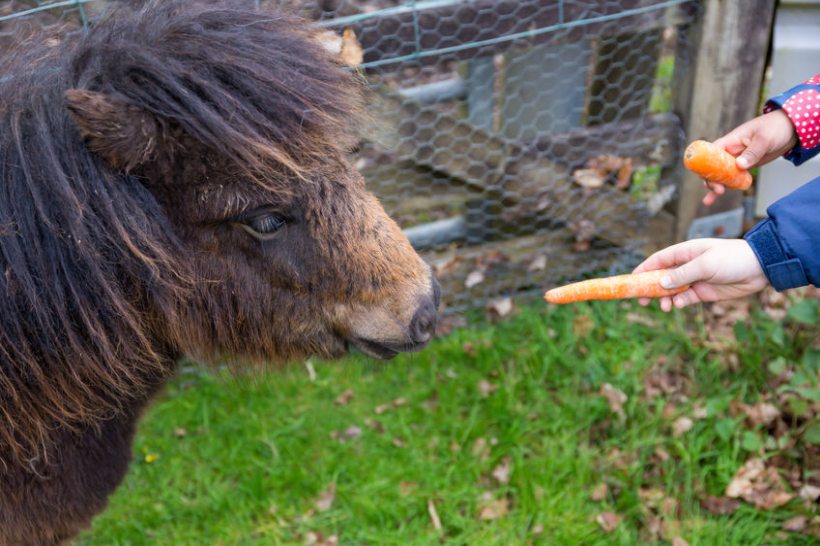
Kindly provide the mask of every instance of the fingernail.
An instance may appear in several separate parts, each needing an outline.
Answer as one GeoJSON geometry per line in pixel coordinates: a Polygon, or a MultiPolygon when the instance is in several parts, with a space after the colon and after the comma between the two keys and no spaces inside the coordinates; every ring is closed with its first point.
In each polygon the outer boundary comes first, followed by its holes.
{"type": "Polygon", "coordinates": [[[744,156],[742,156],[737,159],[737,165],[745,169],[748,169],[749,165],[749,160],[744,156]]]}
{"type": "Polygon", "coordinates": [[[660,285],[665,289],[670,289],[675,288],[675,287],[670,276],[664,276],[660,281],[660,285]]]}

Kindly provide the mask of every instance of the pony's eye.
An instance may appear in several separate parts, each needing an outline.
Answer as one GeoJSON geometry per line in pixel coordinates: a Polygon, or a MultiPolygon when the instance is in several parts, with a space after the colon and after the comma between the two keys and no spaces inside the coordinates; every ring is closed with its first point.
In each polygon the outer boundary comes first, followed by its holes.
{"type": "Polygon", "coordinates": [[[276,231],[285,225],[285,220],[280,216],[270,214],[265,215],[254,218],[249,221],[248,226],[256,232],[262,234],[270,234],[276,231]]]}
{"type": "Polygon", "coordinates": [[[239,225],[250,234],[260,240],[266,240],[272,238],[273,235],[287,223],[285,218],[277,214],[268,211],[264,211],[259,213],[250,215],[240,220],[239,225]]]}

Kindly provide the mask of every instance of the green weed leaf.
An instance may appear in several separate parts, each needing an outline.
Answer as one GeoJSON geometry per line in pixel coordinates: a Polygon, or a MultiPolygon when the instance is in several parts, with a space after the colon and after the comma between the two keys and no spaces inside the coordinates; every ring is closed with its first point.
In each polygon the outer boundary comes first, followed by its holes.
{"type": "Polygon", "coordinates": [[[753,432],[749,431],[744,431],[741,440],[741,446],[744,450],[752,452],[757,452],[762,448],[762,444],[760,439],[758,435],[753,432]]]}
{"type": "Polygon", "coordinates": [[[786,360],[782,356],[777,358],[768,364],[768,369],[772,374],[776,375],[780,375],[785,371],[787,364],[786,360]]]}
{"type": "Polygon", "coordinates": [[[815,445],[820,445],[820,422],[814,421],[808,425],[804,433],[803,438],[806,442],[815,445]]]}
{"type": "Polygon", "coordinates": [[[816,303],[809,300],[805,300],[794,304],[789,309],[787,313],[787,318],[802,324],[813,326],[818,324],[818,315],[816,303]]]}
{"type": "Polygon", "coordinates": [[[715,426],[715,430],[717,434],[721,439],[725,441],[732,437],[736,428],[736,422],[732,419],[721,419],[716,422],[715,426]]]}

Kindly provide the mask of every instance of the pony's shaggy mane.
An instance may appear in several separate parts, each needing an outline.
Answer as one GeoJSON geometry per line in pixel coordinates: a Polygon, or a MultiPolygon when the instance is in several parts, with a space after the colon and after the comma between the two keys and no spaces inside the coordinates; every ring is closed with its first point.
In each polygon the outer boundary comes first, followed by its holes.
{"type": "Polygon", "coordinates": [[[26,43],[5,58],[0,73],[8,77],[0,83],[0,461],[41,465],[56,429],[91,425],[112,416],[153,390],[170,372],[185,335],[177,314],[196,279],[196,271],[188,271],[184,250],[146,181],[131,173],[117,172],[86,148],[68,112],[64,95],[69,88],[99,92],[144,110],[235,163],[238,175],[276,188],[279,180],[303,174],[330,149],[341,151],[351,145],[350,114],[360,109],[359,89],[353,77],[343,73],[292,19],[235,8],[227,3],[154,0],[135,10],[116,10],[85,35],[26,43]]]}

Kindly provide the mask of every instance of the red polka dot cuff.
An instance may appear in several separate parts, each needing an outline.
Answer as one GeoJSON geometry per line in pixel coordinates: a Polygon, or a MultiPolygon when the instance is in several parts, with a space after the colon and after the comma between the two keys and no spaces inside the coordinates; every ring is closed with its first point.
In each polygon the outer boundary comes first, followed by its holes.
{"type": "Polygon", "coordinates": [[[783,156],[797,166],[820,152],[820,73],[801,84],[787,91],[768,100],[763,112],[767,112],[780,108],[789,116],[795,128],[798,138],[798,144],[790,151],[783,156]]]}

